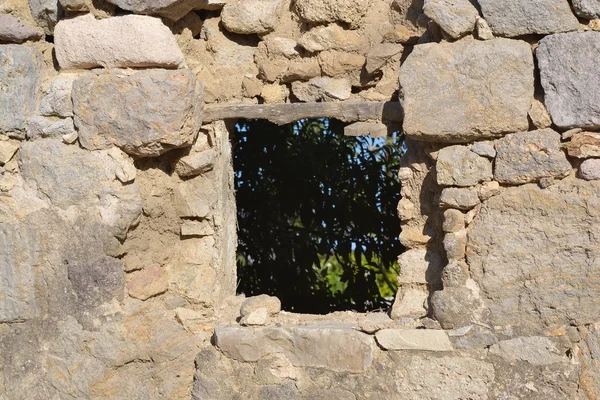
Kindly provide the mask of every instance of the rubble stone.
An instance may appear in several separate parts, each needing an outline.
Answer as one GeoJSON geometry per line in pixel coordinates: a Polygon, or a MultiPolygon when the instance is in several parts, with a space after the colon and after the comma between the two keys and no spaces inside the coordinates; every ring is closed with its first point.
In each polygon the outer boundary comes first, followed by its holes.
{"type": "Polygon", "coordinates": [[[456,145],[443,148],[439,151],[436,163],[437,182],[441,185],[452,186],[466,187],[475,185],[482,181],[491,180],[493,175],[491,161],[478,155],[465,146],[456,145]]]}
{"type": "Polygon", "coordinates": [[[458,39],[474,31],[477,18],[479,17],[479,13],[470,1],[466,0],[451,1],[449,0],[425,0],[423,8],[424,14],[435,22],[449,35],[454,39],[458,39]]]}
{"type": "Polygon", "coordinates": [[[227,3],[224,7],[221,13],[221,20],[225,29],[231,32],[239,34],[264,34],[273,31],[278,21],[278,17],[281,7],[281,0],[234,0],[227,3]]]}
{"type": "Polygon", "coordinates": [[[28,40],[40,39],[41,35],[35,28],[10,15],[0,14],[0,42],[17,43],[22,43],[28,40]]]}

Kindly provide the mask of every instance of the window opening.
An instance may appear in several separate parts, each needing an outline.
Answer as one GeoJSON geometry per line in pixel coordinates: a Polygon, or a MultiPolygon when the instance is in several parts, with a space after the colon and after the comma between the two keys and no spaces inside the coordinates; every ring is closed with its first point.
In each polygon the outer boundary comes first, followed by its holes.
{"type": "Polygon", "coordinates": [[[400,198],[399,161],[403,149],[402,136],[397,132],[385,138],[345,137],[343,133],[345,124],[335,119],[304,119],[288,125],[278,126],[264,120],[243,120],[237,123],[233,140],[238,229],[238,292],[249,296],[264,294],[277,296],[282,302],[282,308],[287,311],[320,314],[343,310],[370,311],[390,307],[397,288],[398,263],[396,258],[403,250],[398,238],[400,225],[395,208],[400,198]]]}

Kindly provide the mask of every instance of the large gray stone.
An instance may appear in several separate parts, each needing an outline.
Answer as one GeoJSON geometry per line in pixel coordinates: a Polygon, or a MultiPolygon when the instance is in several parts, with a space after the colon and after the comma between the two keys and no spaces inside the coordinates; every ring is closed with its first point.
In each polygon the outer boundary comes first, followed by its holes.
{"type": "Polygon", "coordinates": [[[0,14],[0,42],[18,43],[22,43],[30,39],[39,39],[41,35],[35,28],[10,15],[0,14]]]}
{"type": "Polygon", "coordinates": [[[38,25],[42,27],[47,35],[52,35],[57,22],[64,16],[64,11],[58,0],[29,0],[29,4],[32,15],[38,25]]]}
{"type": "Polygon", "coordinates": [[[475,185],[483,181],[491,180],[492,176],[492,165],[491,161],[472,152],[468,147],[458,145],[446,147],[439,151],[436,164],[437,182],[441,185],[466,187],[475,185]]]}
{"type": "Polygon", "coordinates": [[[457,39],[470,33],[474,30],[479,13],[470,0],[425,0],[423,8],[425,15],[433,20],[449,35],[453,38],[457,39]]]}
{"type": "Polygon", "coordinates": [[[371,0],[295,0],[295,9],[301,18],[309,23],[317,25],[326,24],[334,22],[340,22],[348,25],[353,28],[357,28],[373,1],[371,0]]]}
{"type": "Polygon", "coordinates": [[[481,297],[490,315],[484,319],[486,323],[495,326],[513,325],[513,332],[524,332],[530,335],[558,326],[587,324],[600,319],[600,300],[597,294],[600,289],[600,269],[598,263],[600,259],[600,182],[596,181],[587,182],[573,178],[568,178],[549,188],[541,189],[531,184],[506,189],[485,203],[469,227],[467,256],[472,278],[479,284],[481,297]]]}
{"type": "Polygon", "coordinates": [[[176,68],[182,65],[184,61],[183,55],[174,36],[166,25],[162,23],[160,19],[146,16],[128,15],[96,20],[90,13],[73,19],[59,21],[54,32],[56,57],[61,68],[66,69],[84,68],[89,69],[97,67],[114,68],[136,68],[153,67],[176,68]]]}
{"type": "Polygon", "coordinates": [[[132,71],[111,70],[91,72],[75,82],[73,88],[73,99],[75,122],[78,129],[82,146],[88,149],[106,149],[115,144],[128,154],[139,156],[155,156],[171,149],[191,145],[198,132],[200,124],[200,116],[199,107],[202,101],[201,88],[194,75],[189,70],[158,70],[132,71]]]}
{"type": "Polygon", "coordinates": [[[572,0],[573,7],[577,15],[583,18],[590,19],[596,19],[600,18],[600,0],[572,0]]]}
{"type": "Polygon", "coordinates": [[[571,172],[572,168],[561,148],[561,135],[550,128],[536,131],[510,134],[496,142],[497,155],[495,164],[494,177],[498,182],[508,184],[519,184],[538,181],[543,178],[563,178],[571,172]]]}
{"type": "Polygon", "coordinates": [[[531,34],[548,34],[572,31],[576,31],[579,27],[578,19],[573,15],[568,0],[477,0],[481,8],[483,15],[490,26],[494,34],[502,36],[513,37],[531,34]]]}
{"type": "Polygon", "coordinates": [[[111,3],[125,10],[131,11],[138,14],[158,15],[177,22],[191,11],[203,9],[210,10],[216,10],[221,9],[229,0],[142,0],[107,0],[111,3]]]}
{"type": "Polygon", "coordinates": [[[95,215],[111,228],[114,235],[123,239],[128,230],[137,223],[142,207],[139,186],[135,184],[123,185],[116,179],[118,164],[105,152],[91,153],[76,146],[65,145],[60,140],[44,140],[22,143],[19,153],[20,163],[24,179],[35,183],[39,193],[57,207],[63,209],[78,207],[85,210],[91,215],[95,215]]]}
{"type": "Polygon", "coordinates": [[[579,172],[579,176],[583,179],[588,180],[600,180],[600,159],[586,159],[580,166],[579,172]]]}
{"type": "Polygon", "coordinates": [[[0,85],[0,133],[4,133],[11,137],[24,138],[27,120],[35,111],[39,94],[43,64],[42,56],[40,52],[29,47],[14,45],[0,45],[0,81],[3,85],[0,85]]]}
{"type": "Polygon", "coordinates": [[[228,357],[239,361],[250,362],[255,362],[269,355],[276,353],[283,353],[295,367],[316,367],[334,371],[361,372],[370,366],[373,360],[374,346],[373,338],[363,333],[342,325],[322,326],[316,325],[312,326],[251,328],[242,328],[234,326],[218,326],[215,330],[215,345],[228,357]]]}
{"type": "Polygon", "coordinates": [[[555,125],[562,128],[600,128],[600,82],[597,78],[600,74],[600,32],[584,32],[560,34],[548,36],[541,40],[536,52],[540,73],[541,81],[545,94],[545,102],[555,125]]]}
{"type": "Polygon", "coordinates": [[[533,58],[530,47],[526,42],[506,39],[496,39],[485,41],[462,40],[452,43],[417,45],[400,68],[401,99],[405,114],[404,129],[407,136],[420,140],[451,142],[468,142],[476,139],[498,137],[511,132],[526,130],[529,126],[527,117],[534,91],[533,58]]]}
{"type": "Polygon", "coordinates": [[[279,18],[279,13],[282,7],[282,0],[232,0],[225,5],[221,13],[221,20],[225,29],[231,32],[239,34],[265,34],[274,30],[279,18]]]}

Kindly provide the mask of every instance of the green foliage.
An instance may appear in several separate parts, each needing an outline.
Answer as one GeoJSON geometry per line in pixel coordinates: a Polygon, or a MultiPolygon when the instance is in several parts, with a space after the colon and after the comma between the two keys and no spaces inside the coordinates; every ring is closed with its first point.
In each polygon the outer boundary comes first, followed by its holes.
{"type": "Polygon", "coordinates": [[[337,310],[351,310],[364,311],[388,307],[396,290],[397,256],[403,251],[398,241],[399,227],[396,209],[400,194],[400,185],[397,174],[401,149],[400,137],[383,139],[343,137],[344,124],[336,120],[300,120],[294,124],[279,127],[264,121],[245,121],[238,124],[235,138],[234,161],[239,232],[238,255],[239,292],[251,295],[265,293],[280,297],[284,309],[297,312],[325,313],[337,310]]]}

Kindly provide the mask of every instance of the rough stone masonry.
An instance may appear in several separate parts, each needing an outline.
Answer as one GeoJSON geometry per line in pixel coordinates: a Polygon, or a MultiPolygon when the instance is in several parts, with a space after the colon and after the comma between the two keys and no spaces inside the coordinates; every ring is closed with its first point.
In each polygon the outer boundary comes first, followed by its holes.
{"type": "Polygon", "coordinates": [[[0,0],[0,400],[40,399],[375,399],[597,399],[600,395],[600,6],[599,0],[149,0],[0,0]],[[399,256],[400,287],[391,311],[361,314],[349,311],[320,316],[282,312],[280,300],[264,295],[246,299],[236,295],[236,220],[228,126],[245,115],[262,116],[282,123],[287,117],[337,117],[348,121],[347,135],[378,135],[402,127],[407,145],[400,172],[399,239],[407,250],[399,256]]]}

